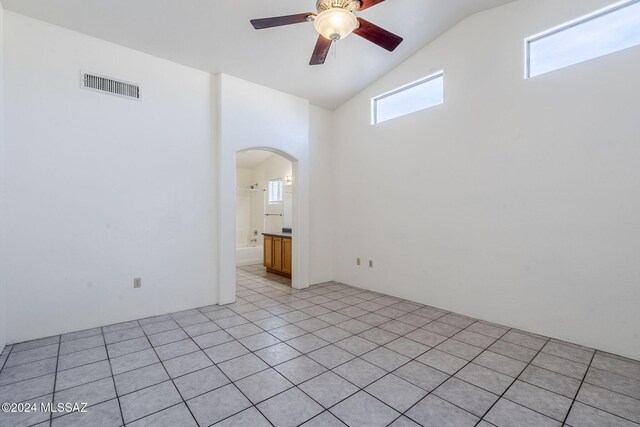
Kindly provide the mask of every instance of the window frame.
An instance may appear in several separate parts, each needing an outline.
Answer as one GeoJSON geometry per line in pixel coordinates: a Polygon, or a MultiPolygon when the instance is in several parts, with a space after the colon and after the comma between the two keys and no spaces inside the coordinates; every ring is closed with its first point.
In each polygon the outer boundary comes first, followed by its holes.
{"type": "Polygon", "coordinates": [[[402,86],[371,98],[371,125],[375,125],[401,117],[408,115],[444,104],[445,93],[444,70],[439,71],[402,86]],[[442,87],[443,97],[442,102],[428,107],[423,108],[389,119],[382,121],[378,121],[378,107],[377,105],[378,101],[385,99],[431,81],[435,80],[441,78],[442,78],[442,87]]]}
{"type": "Polygon", "coordinates": [[[565,31],[583,24],[597,19],[608,14],[618,11],[639,2],[640,0],[623,0],[564,23],[539,33],[535,34],[524,39],[525,61],[524,78],[527,80],[545,74],[579,64],[579,63],[602,57],[612,53],[618,52],[625,49],[610,52],[607,54],[594,57],[588,60],[582,61],[575,64],[567,65],[539,74],[531,76],[531,45],[535,42],[565,31]]]}

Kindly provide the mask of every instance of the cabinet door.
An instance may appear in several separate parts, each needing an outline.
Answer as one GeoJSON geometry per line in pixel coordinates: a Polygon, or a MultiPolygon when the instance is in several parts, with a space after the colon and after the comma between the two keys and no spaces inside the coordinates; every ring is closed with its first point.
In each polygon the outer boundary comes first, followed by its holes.
{"type": "Polygon", "coordinates": [[[264,236],[264,240],[263,244],[264,248],[264,266],[268,268],[272,268],[273,262],[273,238],[270,236],[264,236]]]}
{"type": "Polygon", "coordinates": [[[283,264],[282,271],[285,273],[292,274],[292,239],[283,239],[283,264]]]}
{"type": "Polygon", "coordinates": [[[282,256],[283,252],[283,239],[278,237],[273,237],[273,258],[272,269],[275,270],[281,271],[283,266],[283,260],[282,256]]]}

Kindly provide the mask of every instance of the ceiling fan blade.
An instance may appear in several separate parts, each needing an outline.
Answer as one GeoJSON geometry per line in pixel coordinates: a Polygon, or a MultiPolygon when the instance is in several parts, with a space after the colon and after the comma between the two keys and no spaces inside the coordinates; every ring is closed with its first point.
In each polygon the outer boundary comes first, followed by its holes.
{"type": "Polygon", "coordinates": [[[310,61],[309,65],[320,65],[324,64],[327,56],[329,52],[332,42],[330,39],[328,39],[321,35],[319,35],[317,42],[310,61]]]}
{"type": "Polygon", "coordinates": [[[361,11],[376,5],[386,0],[360,0],[361,4],[361,8],[357,9],[361,11]]]}
{"type": "Polygon", "coordinates": [[[403,38],[392,33],[378,26],[358,17],[360,25],[353,33],[358,35],[379,46],[389,51],[394,51],[403,40],[403,38]]]}
{"type": "Polygon", "coordinates": [[[315,14],[310,12],[311,13],[306,13],[291,15],[258,19],[254,19],[250,21],[254,28],[255,29],[262,29],[294,24],[308,22],[308,16],[315,16],[315,14]]]}

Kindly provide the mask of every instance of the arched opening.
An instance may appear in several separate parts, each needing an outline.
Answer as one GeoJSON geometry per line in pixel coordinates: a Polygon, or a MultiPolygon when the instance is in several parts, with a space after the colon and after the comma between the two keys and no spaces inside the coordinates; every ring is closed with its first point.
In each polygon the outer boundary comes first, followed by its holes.
{"type": "Polygon", "coordinates": [[[253,273],[256,277],[265,276],[279,283],[291,286],[292,272],[292,258],[294,242],[293,233],[293,207],[295,200],[293,188],[293,162],[279,154],[269,150],[244,150],[236,153],[236,265],[238,272],[253,273]]]}
{"type": "MultiPolygon", "coordinates": [[[[265,151],[278,156],[291,162],[291,183],[289,188],[292,194],[290,210],[290,221],[291,229],[291,287],[301,289],[309,286],[309,266],[308,262],[309,244],[308,240],[309,232],[309,218],[308,195],[309,184],[308,167],[306,155],[298,158],[284,151],[269,147],[259,146],[236,147],[232,149],[220,151],[219,197],[218,258],[218,300],[220,305],[235,302],[236,298],[236,289],[237,231],[236,227],[237,217],[236,195],[238,186],[238,181],[236,175],[236,161],[238,153],[243,153],[249,151],[265,151]]],[[[249,231],[253,234],[254,228],[249,231]]]]}

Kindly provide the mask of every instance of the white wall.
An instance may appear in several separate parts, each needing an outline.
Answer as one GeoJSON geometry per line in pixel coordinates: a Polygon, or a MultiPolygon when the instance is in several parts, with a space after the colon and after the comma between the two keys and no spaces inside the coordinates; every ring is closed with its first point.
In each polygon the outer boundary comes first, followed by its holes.
{"type": "MultiPolygon", "coordinates": [[[[0,0],[0,253],[2,253],[3,242],[6,240],[4,232],[4,223],[3,219],[5,214],[4,201],[4,184],[3,173],[5,165],[4,142],[4,117],[3,113],[4,99],[4,91],[3,78],[4,68],[3,64],[4,52],[4,9],[0,0]]],[[[6,316],[7,304],[5,292],[5,282],[0,274],[0,354],[7,343],[6,334],[6,316]]],[[[5,268],[5,261],[0,258],[0,272],[5,268]]]]}
{"type": "MultiPolygon", "coordinates": [[[[267,189],[268,193],[269,180],[282,178],[292,175],[292,162],[281,156],[274,154],[256,166],[252,170],[252,182],[258,183],[260,189],[267,189]]],[[[268,194],[263,194],[263,209],[254,209],[252,213],[252,229],[257,229],[259,233],[265,232],[281,232],[284,225],[284,216],[271,216],[274,215],[285,215],[284,203],[270,205],[265,199],[268,199],[268,194]],[[270,214],[270,216],[264,216],[264,214],[270,214]]],[[[292,185],[283,185],[283,193],[292,193],[292,185]]],[[[259,238],[260,245],[262,245],[263,239],[260,233],[259,238]]],[[[292,198],[290,197],[287,202],[291,208],[292,198]]]]}
{"type": "Polygon", "coordinates": [[[332,158],[332,143],[333,113],[315,106],[310,106],[309,140],[310,148],[310,223],[310,283],[315,284],[330,281],[334,279],[333,266],[333,240],[335,213],[334,186],[338,184],[334,179],[335,165],[332,158]]]}
{"type": "Polygon", "coordinates": [[[338,281],[392,294],[465,314],[640,359],[640,235],[640,187],[638,177],[640,158],[639,100],[640,96],[640,46],[528,80],[523,79],[524,38],[607,5],[611,0],[522,0],[471,17],[448,32],[341,107],[335,114],[333,171],[336,184],[335,275],[338,281]],[[370,123],[370,98],[439,70],[445,69],[445,105],[371,127],[370,123]],[[374,260],[374,268],[355,266],[355,257],[374,260]]]}
{"type": "Polygon", "coordinates": [[[219,299],[222,304],[235,301],[235,171],[236,152],[248,149],[265,148],[276,150],[294,162],[294,191],[297,196],[294,208],[294,242],[292,258],[292,287],[301,288],[309,286],[309,108],[308,101],[221,73],[217,83],[219,92],[218,105],[218,155],[219,161],[218,190],[218,227],[219,233],[218,246],[219,254],[218,263],[220,267],[218,275],[219,299]]]}
{"type": "Polygon", "coordinates": [[[216,153],[212,119],[216,109],[211,75],[9,12],[5,14],[5,66],[6,140],[4,225],[6,230],[0,258],[4,260],[1,281],[7,284],[8,341],[13,342],[146,316],[216,303],[216,153]],[[79,74],[81,69],[142,84],[144,101],[139,102],[79,89],[79,74]],[[133,289],[132,280],[142,276],[142,289],[133,289]]]}

